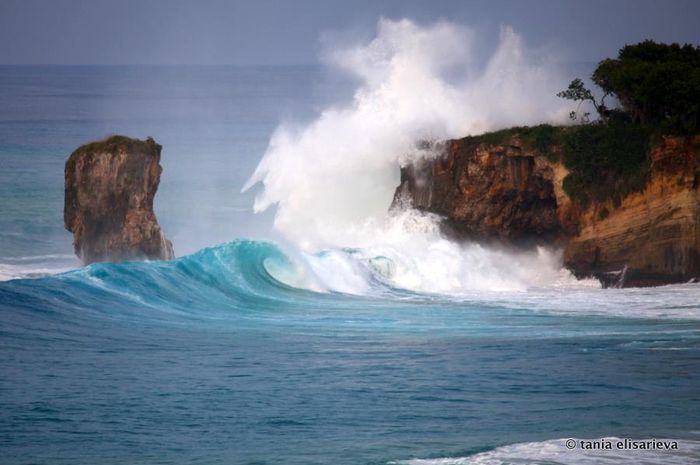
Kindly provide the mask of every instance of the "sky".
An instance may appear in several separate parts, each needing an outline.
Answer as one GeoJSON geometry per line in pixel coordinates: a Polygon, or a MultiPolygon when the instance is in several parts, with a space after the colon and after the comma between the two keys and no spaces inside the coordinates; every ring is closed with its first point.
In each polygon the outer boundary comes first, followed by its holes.
{"type": "Polygon", "coordinates": [[[614,55],[622,45],[649,38],[659,41],[700,43],[700,0],[578,0],[489,0],[259,0],[253,1],[213,0],[0,0],[0,64],[317,64],[324,43],[335,40],[362,40],[373,36],[378,18],[398,19],[406,17],[423,24],[443,19],[470,26],[479,32],[485,44],[495,43],[500,25],[511,25],[532,47],[554,47],[566,60],[590,62],[614,55]]]}

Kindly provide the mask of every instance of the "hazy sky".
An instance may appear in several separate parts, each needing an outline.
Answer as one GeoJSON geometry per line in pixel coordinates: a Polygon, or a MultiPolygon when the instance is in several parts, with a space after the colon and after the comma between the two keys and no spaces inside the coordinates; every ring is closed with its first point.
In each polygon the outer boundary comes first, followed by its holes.
{"type": "Polygon", "coordinates": [[[265,64],[318,62],[321,36],[353,38],[370,37],[380,16],[396,19],[406,17],[425,23],[439,19],[446,19],[475,27],[487,43],[495,39],[501,24],[512,25],[531,46],[552,46],[562,51],[571,61],[595,61],[614,54],[624,44],[651,38],[656,40],[700,43],[700,0],[591,0],[505,0],[501,1],[439,0],[287,0],[228,1],[213,0],[0,0],[0,64],[54,63],[59,64],[265,64]]]}

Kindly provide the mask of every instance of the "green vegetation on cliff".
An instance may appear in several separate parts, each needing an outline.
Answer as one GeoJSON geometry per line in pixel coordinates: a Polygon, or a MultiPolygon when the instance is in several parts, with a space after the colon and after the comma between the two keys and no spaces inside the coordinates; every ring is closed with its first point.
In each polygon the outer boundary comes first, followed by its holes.
{"type": "Polygon", "coordinates": [[[106,153],[115,154],[122,150],[129,153],[137,152],[152,153],[155,148],[161,149],[161,146],[149,137],[145,141],[120,135],[113,135],[104,139],[79,146],[70,156],[79,156],[83,154],[106,153]]]}
{"type": "Polygon", "coordinates": [[[561,159],[570,172],[563,182],[564,189],[572,199],[581,202],[612,200],[616,206],[626,195],[643,189],[648,179],[650,149],[662,134],[687,135],[700,133],[700,48],[691,45],[665,44],[646,41],[623,47],[616,58],[601,60],[591,79],[604,93],[598,100],[580,79],[573,80],[567,89],[559,93],[560,97],[581,103],[590,102],[600,117],[597,121],[590,122],[588,113],[579,114],[578,110],[571,113],[572,118],[581,124],[565,127],[557,127],[545,124],[532,127],[516,127],[474,137],[475,141],[491,145],[505,143],[515,137],[553,161],[561,159]],[[611,96],[617,100],[619,107],[611,110],[605,103],[605,98],[611,96]]]}
{"type": "Polygon", "coordinates": [[[564,131],[562,149],[562,160],[570,172],[563,181],[563,188],[572,199],[582,202],[612,200],[616,205],[623,198],[633,192],[642,190],[646,183],[649,171],[648,157],[651,133],[649,129],[640,125],[612,120],[604,124],[590,124],[573,127],[564,131]]]}
{"type": "Polygon", "coordinates": [[[652,131],[646,126],[613,119],[605,123],[595,123],[572,126],[555,126],[544,124],[531,127],[515,127],[473,137],[474,142],[489,145],[505,144],[516,138],[525,146],[540,153],[551,161],[562,161],[570,173],[564,180],[564,189],[572,199],[582,202],[612,200],[617,203],[628,194],[643,189],[646,182],[649,168],[647,158],[650,146],[652,131]]]}
{"type": "MultiPolygon", "coordinates": [[[[578,126],[567,130],[563,139],[563,161],[571,173],[564,179],[564,189],[573,199],[585,202],[592,200],[600,201],[610,199],[616,204],[629,193],[643,189],[647,181],[649,170],[648,154],[654,140],[665,134],[686,135],[697,133],[700,129],[700,48],[691,45],[661,44],[648,40],[638,44],[623,46],[616,59],[606,59],[600,62],[590,79],[604,92],[599,102],[579,78],[572,81],[569,88],[559,93],[560,97],[580,102],[591,101],[600,118],[597,122],[578,126]],[[619,109],[610,109],[604,104],[607,96],[613,96],[619,103],[619,109]]],[[[578,116],[576,112],[572,112],[573,119],[578,116]]]]}
{"type": "Polygon", "coordinates": [[[563,128],[546,124],[539,125],[530,127],[526,126],[509,128],[471,137],[475,142],[490,145],[496,145],[506,143],[515,137],[522,141],[525,145],[545,155],[553,160],[557,157],[553,151],[555,146],[561,144],[562,140],[562,132],[563,128]]]}
{"type": "Polygon", "coordinates": [[[617,59],[606,59],[600,62],[592,76],[592,81],[606,93],[615,97],[620,104],[621,110],[635,122],[654,126],[665,134],[684,135],[697,133],[700,128],[700,48],[689,44],[661,44],[648,40],[635,45],[627,45],[620,50],[617,59]]]}

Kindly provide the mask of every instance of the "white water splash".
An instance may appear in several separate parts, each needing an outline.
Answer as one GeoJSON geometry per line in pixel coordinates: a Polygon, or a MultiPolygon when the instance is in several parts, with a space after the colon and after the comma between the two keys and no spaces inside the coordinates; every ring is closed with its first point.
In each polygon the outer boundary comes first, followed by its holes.
{"type": "Polygon", "coordinates": [[[416,154],[414,148],[418,140],[458,137],[513,125],[534,124],[546,121],[560,121],[565,118],[566,106],[554,94],[564,80],[553,65],[540,58],[531,56],[520,37],[510,28],[502,28],[498,48],[483,68],[477,69],[471,62],[475,46],[473,33],[464,27],[443,21],[423,28],[409,20],[393,21],[381,19],[378,25],[377,37],[369,43],[337,49],[328,53],[330,64],[356,75],[362,82],[349,105],[325,109],[315,121],[303,127],[280,126],[273,135],[266,153],[244,189],[261,182],[265,189],[255,200],[255,211],[261,211],[273,205],[277,206],[275,226],[303,248],[312,249],[327,246],[357,246],[356,226],[368,220],[380,220],[385,216],[398,182],[399,164],[408,161],[416,154]]]}
{"type": "Polygon", "coordinates": [[[325,109],[314,122],[302,127],[280,126],[273,135],[267,151],[245,188],[261,182],[264,188],[255,201],[256,213],[276,205],[275,227],[309,256],[309,265],[329,289],[358,293],[365,293],[366,281],[347,260],[388,257],[393,276],[386,276],[392,285],[420,291],[453,293],[468,290],[522,290],[532,286],[574,281],[568,273],[562,271],[556,254],[542,250],[517,254],[494,250],[475,244],[457,245],[440,237],[435,217],[407,212],[392,217],[387,211],[399,180],[399,165],[426,154],[415,149],[418,140],[453,138],[508,126],[563,120],[567,113],[565,104],[554,95],[565,81],[550,62],[531,53],[513,29],[503,27],[498,46],[482,68],[473,63],[477,44],[472,30],[444,21],[423,27],[409,20],[393,21],[383,19],[378,22],[377,37],[365,44],[337,47],[326,54],[329,64],[355,75],[361,83],[351,104],[325,109]],[[362,249],[350,257],[338,250],[345,248],[362,249]],[[314,256],[320,249],[328,252],[314,256]]]}

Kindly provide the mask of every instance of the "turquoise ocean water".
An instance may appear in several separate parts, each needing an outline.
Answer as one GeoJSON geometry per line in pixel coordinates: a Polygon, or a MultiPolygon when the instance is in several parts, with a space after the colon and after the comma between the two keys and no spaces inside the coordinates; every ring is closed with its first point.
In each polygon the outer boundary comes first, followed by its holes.
{"type": "Polygon", "coordinates": [[[546,286],[440,294],[407,290],[391,280],[394,262],[350,248],[310,253],[297,251],[272,229],[272,213],[253,214],[254,192],[239,192],[265,151],[271,134],[280,122],[310,119],[322,108],[352,94],[352,82],[313,67],[35,67],[0,67],[0,383],[0,462],[7,464],[507,464],[691,464],[700,462],[700,285],[689,284],[650,289],[605,290],[590,285],[546,286]],[[63,162],[79,144],[115,133],[154,138],[163,145],[163,175],[155,212],[180,257],[173,262],[107,263],[80,268],[62,225],[63,162]],[[677,440],[678,450],[594,451],[566,448],[565,439],[598,439],[606,437],[677,440]],[[340,292],[332,286],[307,285],[311,269],[322,282],[362,280],[359,292],[340,292]]]}

